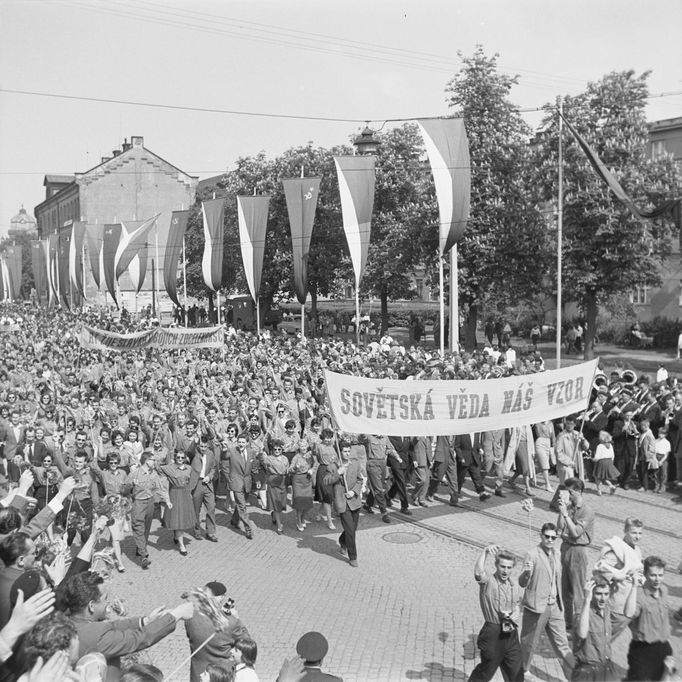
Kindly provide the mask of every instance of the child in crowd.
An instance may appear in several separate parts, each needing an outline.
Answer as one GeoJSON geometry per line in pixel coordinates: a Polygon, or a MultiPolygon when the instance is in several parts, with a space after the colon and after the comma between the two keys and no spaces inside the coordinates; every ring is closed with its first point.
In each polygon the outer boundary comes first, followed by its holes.
{"type": "Polygon", "coordinates": [[[656,453],[655,460],[650,461],[648,467],[648,477],[651,482],[655,493],[660,493],[667,480],[668,457],[671,451],[671,445],[667,437],[668,431],[668,426],[661,426],[658,431],[658,436],[655,442],[656,453]]]}
{"type": "Polygon", "coordinates": [[[599,431],[599,442],[593,460],[594,463],[593,474],[596,484],[597,494],[601,495],[602,484],[605,483],[609,488],[612,495],[616,493],[616,487],[612,481],[618,480],[620,473],[614,464],[614,453],[611,435],[605,431],[599,431]]]}

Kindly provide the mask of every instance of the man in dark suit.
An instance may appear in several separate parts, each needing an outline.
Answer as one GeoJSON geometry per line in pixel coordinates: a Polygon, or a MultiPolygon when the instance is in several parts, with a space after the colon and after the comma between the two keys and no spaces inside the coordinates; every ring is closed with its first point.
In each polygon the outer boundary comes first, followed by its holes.
{"type": "Polygon", "coordinates": [[[246,499],[252,488],[252,469],[255,458],[248,448],[248,438],[244,432],[237,437],[237,450],[231,450],[226,458],[222,460],[223,469],[230,489],[234,493],[235,507],[231,521],[231,526],[238,527],[240,519],[243,524],[246,537],[252,540],[253,534],[251,525],[246,507],[246,499]]]}
{"type": "Polygon", "coordinates": [[[57,605],[60,610],[68,611],[77,629],[79,637],[79,658],[90,652],[100,652],[105,658],[108,664],[106,682],[117,682],[120,677],[120,657],[148,648],[174,631],[177,621],[190,619],[194,613],[194,603],[186,601],[169,610],[162,607],[156,609],[146,616],[107,621],[108,603],[108,595],[103,578],[96,573],[88,571],[68,577],[57,588],[57,605]]]}
{"type": "Polygon", "coordinates": [[[459,493],[457,467],[454,446],[454,436],[437,436],[434,452],[431,478],[426,498],[428,501],[432,501],[437,490],[444,475],[449,486],[450,496],[450,506],[458,506],[459,498],[459,493]]]}
{"type": "Polygon", "coordinates": [[[475,489],[478,494],[481,501],[489,499],[491,495],[485,489],[481,474],[481,458],[483,454],[482,433],[468,433],[455,436],[454,443],[454,448],[457,460],[457,468],[458,490],[460,492],[463,485],[464,479],[468,473],[473,481],[475,489]]]}
{"type": "MultiPolygon", "coordinates": [[[[189,642],[190,650],[192,654],[190,676],[191,682],[199,682],[202,674],[210,664],[223,665],[230,655],[230,651],[239,637],[250,637],[249,632],[238,617],[234,609],[228,614],[224,614],[228,624],[221,630],[216,631],[216,627],[208,616],[195,608],[194,616],[185,622],[185,628],[189,642]],[[203,648],[202,646],[211,634],[212,638],[203,648]]],[[[205,587],[218,608],[222,610],[226,589],[224,584],[217,582],[210,582],[205,587]]]]}
{"type": "Polygon", "coordinates": [[[24,436],[24,440],[21,445],[17,448],[16,454],[21,456],[24,461],[32,466],[42,466],[42,461],[44,456],[52,453],[44,442],[38,442],[36,439],[36,432],[34,426],[28,426],[25,431],[24,436]]]}
{"type": "Polygon", "coordinates": [[[391,470],[393,477],[393,482],[387,494],[387,500],[390,506],[394,497],[398,497],[401,504],[401,512],[407,515],[411,515],[406,488],[406,481],[415,439],[411,437],[389,436],[389,440],[395,449],[397,456],[393,456],[389,455],[387,462],[391,470]]]}
{"type": "Polygon", "coordinates": [[[214,480],[219,460],[209,442],[208,436],[201,435],[197,448],[197,453],[191,461],[190,488],[195,510],[196,523],[193,537],[201,539],[200,515],[202,506],[206,507],[206,538],[213,542],[217,542],[215,516],[215,499],[214,480]]]}

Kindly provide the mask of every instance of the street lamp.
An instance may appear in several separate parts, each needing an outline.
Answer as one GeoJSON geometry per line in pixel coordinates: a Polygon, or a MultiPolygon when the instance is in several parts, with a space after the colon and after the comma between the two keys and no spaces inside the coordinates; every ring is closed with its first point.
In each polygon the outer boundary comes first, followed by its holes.
{"type": "Polygon", "coordinates": [[[354,139],[353,144],[355,147],[358,155],[367,155],[376,153],[381,143],[378,139],[374,137],[373,131],[367,125],[360,135],[354,139]]]}

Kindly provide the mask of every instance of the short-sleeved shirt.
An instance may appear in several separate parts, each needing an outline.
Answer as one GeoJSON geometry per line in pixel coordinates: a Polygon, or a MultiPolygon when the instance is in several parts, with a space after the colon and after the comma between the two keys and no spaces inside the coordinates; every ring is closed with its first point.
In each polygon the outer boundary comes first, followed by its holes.
{"type": "Polygon", "coordinates": [[[510,580],[502,582],[495,573],[491,574],[484,573],[477,581],[479,585],[479,600],[484,619],[488,623],[500,623],[500,611],[510,612],[513,618],[518,622],[518,615],[520,596],[520,589],[510,580]]]}
{"type": "Polygon", "coordinates": [[[589,631],[586,639],[579,639],[576,644],[575,655],[578,662],[587,665],[597,665],[602,663],[611,658],[611,651],[612,629],[610,608],[607,605],[601,614],[591,606],[589,617],[589,631]]]}
{"type": "Polygon", "coordinates": [[[589,545],[594,534],[594,526],[595,514],[586,504],[582,504],[579,508],[572,505],[568,508],[568,515],[575,525],[585,530],[576,538],[572,537],[567,525],[561,518],[560,523],[564,522],[561,532],[563,541],[573,545],[585,546],[589,545]]]}
{"type": "Polygon", "coordinates": [[[667,642],[670,637],[669,605],[668,592],[666,586],[661,586],[660,591],[656,592],[645,585],[637,591],[636,612],[630,624],[633,641],[650,643],[667,642]]]}

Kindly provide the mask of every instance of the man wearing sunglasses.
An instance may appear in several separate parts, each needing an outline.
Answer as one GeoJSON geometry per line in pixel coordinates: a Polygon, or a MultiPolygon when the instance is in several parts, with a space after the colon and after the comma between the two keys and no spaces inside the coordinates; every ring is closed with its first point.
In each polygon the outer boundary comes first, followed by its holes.
{"type": "Polygon", "coordinates": [[[521,647],[523,654],[523,668],[528,673],[542,633],[546,632],[555,651],[561,658],[565,675],[569,680],[574,663],[574,658],[568,643],[564,618],[561,594],[561,585],[562,571],[560,554],[556,547],[558,534],[554,523],[546,523],[541,527],[541,543],[529,551],[524,560],[523,571],[519,577],[519,583],[525,590],[522,602],[523,610],[522,621],[521,647]]]}

